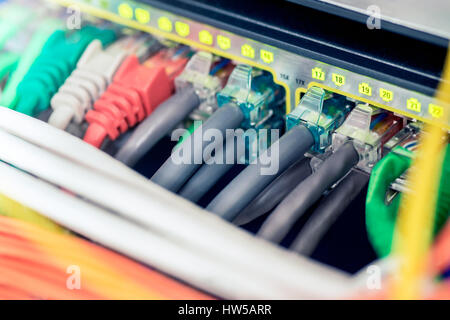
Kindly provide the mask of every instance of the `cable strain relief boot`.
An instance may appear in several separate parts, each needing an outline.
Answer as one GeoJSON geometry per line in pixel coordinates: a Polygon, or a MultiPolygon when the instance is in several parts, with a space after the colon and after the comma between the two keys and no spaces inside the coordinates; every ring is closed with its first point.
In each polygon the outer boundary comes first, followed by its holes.
{"type": "Polygon", "coordinates": [[[58,108],[54,109],[54,110],[49,119],[47,123],[51,125],[62,130],[65,130],[71,121],[75,114],[74,108],[67,105],[59,105],[58,108]]]}
{"type": "Polygon", "coordinates": [[[97,148],[100,148],[108,135],[107,131],[103,126],[98,123],[92,123],[88,128],[86,132],[83,140],[88,143],[97,148]]]}
{"type": "Polygon", "coordinates": [[[16,108],[15,111],[28,115],[33,115],[35,112],[35,108],[39,100],[39,97],[34,95],[31,95],[27,96],[21,96],[19,100],[16,108]]]}

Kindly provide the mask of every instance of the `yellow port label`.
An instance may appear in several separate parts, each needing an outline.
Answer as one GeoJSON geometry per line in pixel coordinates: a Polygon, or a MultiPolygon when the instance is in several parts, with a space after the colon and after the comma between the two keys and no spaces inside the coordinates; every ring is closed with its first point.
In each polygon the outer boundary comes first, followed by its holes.
{"type": "Polygon", "coordinates": [[[360,83],[358,87],[359,94],[360,93],[368,96],[372,96],[372,87],[367,83],[360,83]]]}
{"type": "Polygon", "coordinates": [[[325,80],[325,73],[321,68],[317,67],[316,67],[312,69],[312,78],[323,81],[325,80]]]}
{"type": "Polygon", "coordinates": [[[380,92],[379,90],[380,96],[384,101],[389,102],[393,100],[393,97],[394,95],[392,91],[384,89],[385,88],[380,88],[380,92]]]}
{"type": "Polygon", "coordinates": [[[175,24],[175,29],[178,35],[182,36],[180,37],[185,37],[189,36],[190,32],[190,26],[186,23],[180,21],[176,21],[175,24]]]}
{"type": "Polygon", "coordinates": [[[407,100],[407,109],[408,109],[415,112],[420,113],[421,111],[421,103],[415,98],[411,98],[407,100]]]}
{"type": "Polygon", "coordinates": [[[136,8],[135,13],[136,19],[139,23],[144,24],[146,24],[150,22],[150,12],[147,10],[140,8],[136,8]]]}
{"type": "Polygon", "coordinates": [[[198,35],[199,39],[200,42],[207,45],[212,45],[213,43],[213,38],[212,34],[209,31],[205,30],[201,30],[198,35]]]}
{"type": "Polygon", "coordinates": [[[120,5],[119,4],[118,11],[119,15],[123,18],[128,19],[133,19],[133,14],[134,16],[133,9],[129,4],[124,3],[120,5]]]}
{"type": "Polygon", "coordinates": [[[246,44],[241,47],[241,54],[245,57],[253,59],[255,58],[255,51],[253,47],[248,44],[246,44]]]}
{"type": "Polygon", "coordinates": [[[158,19],[158,26],[161,30],[166,32],[170,32],[173,30],[173,26],[171,20],[168,18],[163,16],[158,19]]]}
{"type": "Polygon", "coordinates": [[[332,74],[332,80],[336,86],[341,86],[345,85],[345,76],[339,74],[333,73],[332,74]]]}
{"type": "Polygon", "coordinates": [[[438,105],[433,104],[429,104],[428,109],[429,114],[432,116],[432,117],[437,119],[442,117],[444,112],[444,108],[438,105]]]}
{"type": "Polygon", "coordinates": [[[231,39],[227,37],[222,35],[218,35],[217,38],[217,43],[219,47],[223,50],[228,50],[231,46],[231,39]]]}
{"type": "Polygon", "coordinates": [[[260,53],[261,60],[268,64],[272,63],[274,60],[274,56],[273,52],[268,51],[261,48],[260,53]]]}

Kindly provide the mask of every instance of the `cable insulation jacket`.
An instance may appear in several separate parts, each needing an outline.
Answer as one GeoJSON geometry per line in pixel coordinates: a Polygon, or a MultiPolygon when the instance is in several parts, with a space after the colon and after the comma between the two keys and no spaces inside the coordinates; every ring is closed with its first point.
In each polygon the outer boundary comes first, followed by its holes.
{"type": "Polygon", "coordinates": [[[135,130],[124,146],[120,148],[115,157],[118,160],[131,167],[135,165],[149,150],[153,148],[155,144],[168,134],[196,108],[200,105],[200,100],[193,87],[190,87],[177,93],[157,107],[150,116],[145,119],[135,130]]]}
{"type": "Polygon", "coordinates": [[[302,181],[312,173],[312,170],[310,164],[310,158],[305,158],[298,161],[281,174],[254,199],[234,220],[233,223],[237,225],[243,225],[248,223],[273,210],[289,193],[293,189],[302,181]]]}
{"type": "Polygon", "coordinates": [[[307,256],[311,255],[323,237],[339,217],[359,194],[364,187],[368,184],[369,176],[365,173],[359,171],[353,170],[350,174],[341,181],[338,186],[331,191],[320,204],[308,220],[291,246],[291,249],[303,255],[307,256]]]}
{"type": "Polygon", "coordinates": [[[299,159],[303,158],[305,152],[314,144],[313,136],[307,128],[299,125],[288,132],[271,146],[258,160],[256,164],[250,165],[243,171],[208,205],[207,210],[216,214],[229,221],[233,220],[260,192],[276,178],[276,174],[262,174],[262,169],[267,166],[260,159],[263,157],[278,161],[278,172],[282,172],[299,159]]]}
{"type": "MultiPolygon", "coordinates": [[[[155,174],[151,180],[161,186],[173,192],[178,192],[186,182],[199,168],[203,162],[203,152],[208,145],[213,144],[204,137],[211,130],[218,130],[224,138],[227,129],[235,129],[242,123],[244,116],[240,108],[230,104],[220,108],[190,136],[186,138],[179,148],[175,152],[185,155],[187,152],[187,160],[180,163],[176,163],[172,155],[155,174]]],[[[214,141],[214,143],[223,143],[223,141],[214,141]]]]}
{"type": "Polygon", "coordinates": [[[218,159],[222,158],[222,163],[220,164],[215,163],[211,164],[204,164],[184,186],[178,194],[182,197],[193,202],[198,202],[228,171],[232,169],[234,165],[239,159],[241,155],[237,147],[237,142],[235,137],[233,137],[235,143],[227,143],[225,147],[222,150],[221,154],[215,155],[218,159]],[[227,154],[233,154],[235,162],[231,163],[227,163],[227,154]]]}

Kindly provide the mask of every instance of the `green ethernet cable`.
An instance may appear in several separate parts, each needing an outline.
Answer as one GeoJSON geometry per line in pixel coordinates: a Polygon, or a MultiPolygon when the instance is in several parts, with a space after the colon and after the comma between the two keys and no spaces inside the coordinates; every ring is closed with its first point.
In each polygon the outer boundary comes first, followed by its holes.
{"type": "Polygon", "coordinates": [[[79,59],[90,42],[96,39],[100,40],[105,47],[117,38],[114,30],[105,29],[101,29],[94,26],[87,26],[76,32],[66,32],[59,30],[54,32],[43,47],[41,53],[36,59],[23,79],[17,87],[17,105],[9,106],[19,112],[29,115],[33,115],[48,108],[52,97],[70,74],[74,70],[79,59]]]}
{"type": "MultiPolygon", "coordinates": [[[[390,201],[386,200],[387,191],[392,183],[407,171],[411,165],[413,153],[403,147],[397,146],[375,166],[371,174],[366,201],[366,225],[369,238],[374,248],[380,257],[384,257],[390,253],[397,215],[401,200],[401,194],[397,195],[390,201]]],[[[437,234],[450,216],[450,188],[447,182],[450,177],[450,146],[447,145],[440,182],[434,228],[434,234],[437,234]]]]}
{"type": "Polygon", "coordinates": [[[19,84],[23,79],[29,70],[31,66],[41,52],[44,45],[52,34],[58,29],[62,29],[63,25],[61,21],[56,19],[51,18],[45,20],[39,24],[38,29],[33,34],[31,40],[18,60],[17,66],[7,82],[0,99],[0,105],[12,108],[16,105],[18,99],[17,92],[17,88],[19,84]]]}
{"type": "MultiPolygon", "coordinates": [[[[0,54],[0,83],[4,79],[6,75],[11,73],[14,69],[19,59],[20,58],[18,54],[7,52],[0,54]]],[[[3,95],[4,90],[1,94],[3,95]]],[[[0,105],[2,105],[1,102],[0,105]]]]}

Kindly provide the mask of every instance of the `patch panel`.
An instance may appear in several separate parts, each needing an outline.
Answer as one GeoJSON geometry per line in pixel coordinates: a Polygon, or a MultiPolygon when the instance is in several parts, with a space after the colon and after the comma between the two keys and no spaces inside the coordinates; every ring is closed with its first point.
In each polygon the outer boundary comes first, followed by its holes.
{"type": "Polygon", "coordinates": [[[312,86],[319,86],[403,115],[426,122],[443,117],[443,107],[433,99],[433,95],[428,95],[396,85],[369,77],[344,69],[283,50],[212,26],[203,24],[143,3],[128,1],[104,1],[100,2],[88,1],[55,1],[65,5],[78,5],[85,11],[106,19],[171,39],[176,41],[266,70],[272,73],[276,82],[284,87],[287,95],[286,104],[286,110],[288,114],[298,102],[299,93],[304,92],[312,86]]]}

